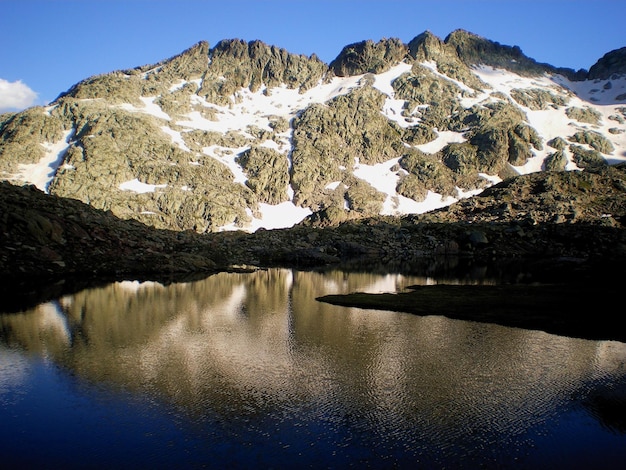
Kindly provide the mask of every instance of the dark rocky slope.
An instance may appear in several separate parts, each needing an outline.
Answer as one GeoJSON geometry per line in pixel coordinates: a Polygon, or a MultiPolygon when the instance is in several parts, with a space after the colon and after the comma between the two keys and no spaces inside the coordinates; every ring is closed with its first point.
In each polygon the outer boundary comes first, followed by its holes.
{"type": "Polygon", "coordinates": [[[238,265],[270,266],[283,265],[317,266],[368,257],[392,264],[398,260],[416,263],[423,259],[441,255],[451,255],[481,259],[494,258],[549,258],[570,257],[618,260],[626,257],[626,164],[578,172],[546,172],[516,177],[489,188],[480,195],[459,202],[449,207],[417,216],[367,218],[322,228],[307,226],[306,222],[290,229],[258,231],[254,233],[228,232],[201,235],[191,231],[158,230],[132,220],[122,220],[107,212],[94,209],[80,201],[47,195],[31,186],[20,187],[4,182],[0,184],[0,275],[4,281],[21,277],[83,275],[125,277],[226,270],[238,265]]]}

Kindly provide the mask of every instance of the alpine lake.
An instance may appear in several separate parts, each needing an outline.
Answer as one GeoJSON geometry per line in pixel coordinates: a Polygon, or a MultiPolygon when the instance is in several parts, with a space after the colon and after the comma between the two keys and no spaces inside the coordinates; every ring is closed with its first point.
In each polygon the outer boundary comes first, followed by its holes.
{"type": "Polygon", "coordinates": [[[305,270],[274,268],[247,272],[226,272],[187,282],[121,281],[75,290],[24,309],[0,314],[0,447],[3,468],[117,468],[413,468],[436,469],[516,468],[621,469],[626,461],[626,342],[583,339],[532,329],[385,310],[339,306],[318,300],[330,294],[404,292],[411,287],[438,284],[490,285],[500,282],[486,270],[458,273],[453,277],[360,270],[305,270]]]}

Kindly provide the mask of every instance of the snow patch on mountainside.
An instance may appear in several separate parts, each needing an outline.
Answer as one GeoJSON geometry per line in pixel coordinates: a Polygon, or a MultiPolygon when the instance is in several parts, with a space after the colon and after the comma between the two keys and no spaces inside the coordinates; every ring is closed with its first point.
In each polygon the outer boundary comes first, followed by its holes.
{"type": "Polygon", "coordinates": [[[124,103],[119,105],[119,108],[123,109],[130,112],[135,112],[147,114],[167,121],[171,121],[171,117],[161,109],[161,108],[158,104],[154,102],[158,97],[140,97],[140,99],[143,103],[143,107],[137,107],[129,103],[124,103]]]}
{"type": "Polygon", "coordinates": [[[131,191],[139,194],[148,193],[154,192],[157,188],[165,188],[168,186],[164,184],[160,185],[148,184],[141,182],[136,178],[132,180],[130,180],[122,183],[117,187],[121,190],[126,191],[131,191]]]}
{"type": "Polygon", "coordinates": [[[430,70],[432,73],[438,77],[453,83],[463,91],[472,96],[476,94],[476,90],[473,89],[462,82],[439,72],[436,62],[432,61],[426,61],[419,64],[423,66],[430,70]]]}
{"type": "Polygon", "coordinates": [[[255,231],[261,228],[269,229],[288,228],[303,220],[313,212],[308,208],[296,206],[292,201],[287,201],[276,205],[271,205],[263,203],[259,203],[259,209],[262,215],[260,218],[253,218],[249,228],[250,231],[255,231]]]}
{"type": "Polygon", "coordinates": [[[462,133],[450,131],[437,131],[437,138],[434,140],[425,144],[415,146],[420,150],[426,153],[432,154],[436,153],[441,150],[447,145],[451,143],[461,143],[467,141],[462,133]]]}
{"type": "Polygon", "coordinates": [[[626,106],[626,98],[618,99],[619,96],[626,94],[626,76],[622,76],[604,80],[597,79],[593,80],[577,81],[571,81],[564,77],[558,76],[554,80],[573,92],[582,99],[594,105],[615,105],[626,106]]]}
{"type": "MultiPolygon", "coordinates": [[[[624,126],[608,118],[621,113],[619,109],[626,107],[626,99],[620,103],[615,98],[626,89],[626,76],[611,81],[612,99],[607,93],[602,100],[597,98],[601,84],[607,81],[590,80],[578,82],[573,82],[559,75],[549,75],[530,77],[523,77],[508,71],[485,66],[481,66],[474,69],[475,74],[483,81],[491,86],[494,90],[506,95],[526,114],[528,124],[536,130],[544,143],[543,151],[535,150],[535,157],[530,159],[527,164],[515,168],[521,174],[527,174],[532,172],[541,171],[544,158],[555,150],[545,144],[556,136],[565,138],[574,134],[579,130],[590,129],[609,137],[616,150],[610,155],[603,155],[608,164],[613,164],[626,161],[626,134],[624,126]],[[510,94],[515,89],[541,89],[566,98],[567,102],[565,106],[557,106],[543,110],[533,110],[517,103],[510,94]],[[567,117],[566,109],[571,107],[584,108],[591,108],[603,115],[599,125],[579,122],[567,117]],[[608,129],[622,128],[622,133],[612,134],[608,129]]],[[[568,158],[566,170],[579,169],[571,158],[571,154],[566,149],[565,153],[568,158]]]]}
{"type": "MultiPolygon", "coordinates": [[[[296,206],[292,201],[287,201],[276,205],[272,205],[264,203],[259,203],[259,212],[262,217],[254,217],[250,209],[246,210],[252,220],[245,230],[253,232],[259,229],[274,229],[289,228],[311,215],[312,211],[308,208],[296,206]]],[[[242,228],[233,223],[220,227],[219,231],[235,231],[242,230],[242,228]]]]}
{"type": "Polygon", "coordinates": [[[66,130],[61,139],[56,142],[40,144],[46,149],[46,154],[37,163],[31,164],[20,164],[18,174],[14,175],[13,179],[20,180],[34,185],[39,189],[47,193],[50,184],[60,164],[62,163],[64,155],[69,147],[71,139],[74,133],[74,129],[66,130]]]}
{"type": "Polygon", "coordinates": [[[174,130],[167,126],[161,126],[161,130],[170,136],[172,140],[172,142],[176,144],[182,151],[190,152],[190,149],[186,145],[182,136],[180,132],[174,130]]]}
{"type": "Polygon", "coordinates": [[[217,145],[202,148],[204,154],[213,158],[219,162],[227,166],[230,170],[234,177],[234,181],[243,185],[244,185],[248,178],[243,169],[236,161],[238,154],[248,149],[248,147],[243,147],[236,149],[225,148],[217,145]]]}

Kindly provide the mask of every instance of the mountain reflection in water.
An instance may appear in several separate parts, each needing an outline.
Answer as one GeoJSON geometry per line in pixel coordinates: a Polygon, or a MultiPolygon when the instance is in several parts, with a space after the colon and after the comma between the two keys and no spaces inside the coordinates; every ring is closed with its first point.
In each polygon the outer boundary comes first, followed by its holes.
{"type": "MultiPolygon", "coordinates": [[[[342,467],[358,463],[381,467],[421,465],[428,467],[527,466],[599,464],[616,469],[626,456],[626,434],[610,419],[603,419],[598,398],[610,394],[623,414],[625,398],[626,343],[572,339],[539,332],[445,319],[439,316],[419,317],[407,314],[338,307],[315,301],[316,296],[354,292],[396,292],[411,285],[435,282],[423,277],[334,271],[322,273],[275,269],[251,273],[221,273],[193,283],[164,285],[156,283],[122,282],[84,291],[45,303],[25,313],[0,315],[1,358],[0,403],[9,411],[10,405],[1,396],[19,388],[22,377],[8,372],[16,351],[33,360],[41,359],[79,381],[157,401],[193,436],[194,449],[178,450],[183,467],[186,458],[198,463],[286,468],[298,463],[315,467],[342,467]]],[[[137,449],[141,453],[168,452],[164,447],[137,449]]],[[[114,452],[101,464],[116,464],[114,452]]]]}

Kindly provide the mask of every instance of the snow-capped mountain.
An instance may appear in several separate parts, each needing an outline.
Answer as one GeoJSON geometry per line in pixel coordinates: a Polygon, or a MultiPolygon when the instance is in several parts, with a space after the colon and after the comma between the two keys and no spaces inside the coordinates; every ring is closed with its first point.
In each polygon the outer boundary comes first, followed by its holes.
{"type": "Polygon", "coordinates": [[[420,214],[474,195],[503,178],[540,171],[566,171],[626,161],[626,78],[624,48],[607,54],[587,72],[556,68],[527,59],[518,48],[501,45],[464,31],[455,31],[443,41],[426,31],[407,44],[394,39],[348,45],[329,66],[313,56],[298,56],[260,42],[222,41],[212,49],[205,41],[164,62],[86,79],[59,96],[51,105],[0,116],[0,179],[30,183],[51,194],[78,199],[127,219],[133,218],[155,227],[202,232],[228,230],[290,227],[306,218],[323,225],[370,215],[420,214]]]}

